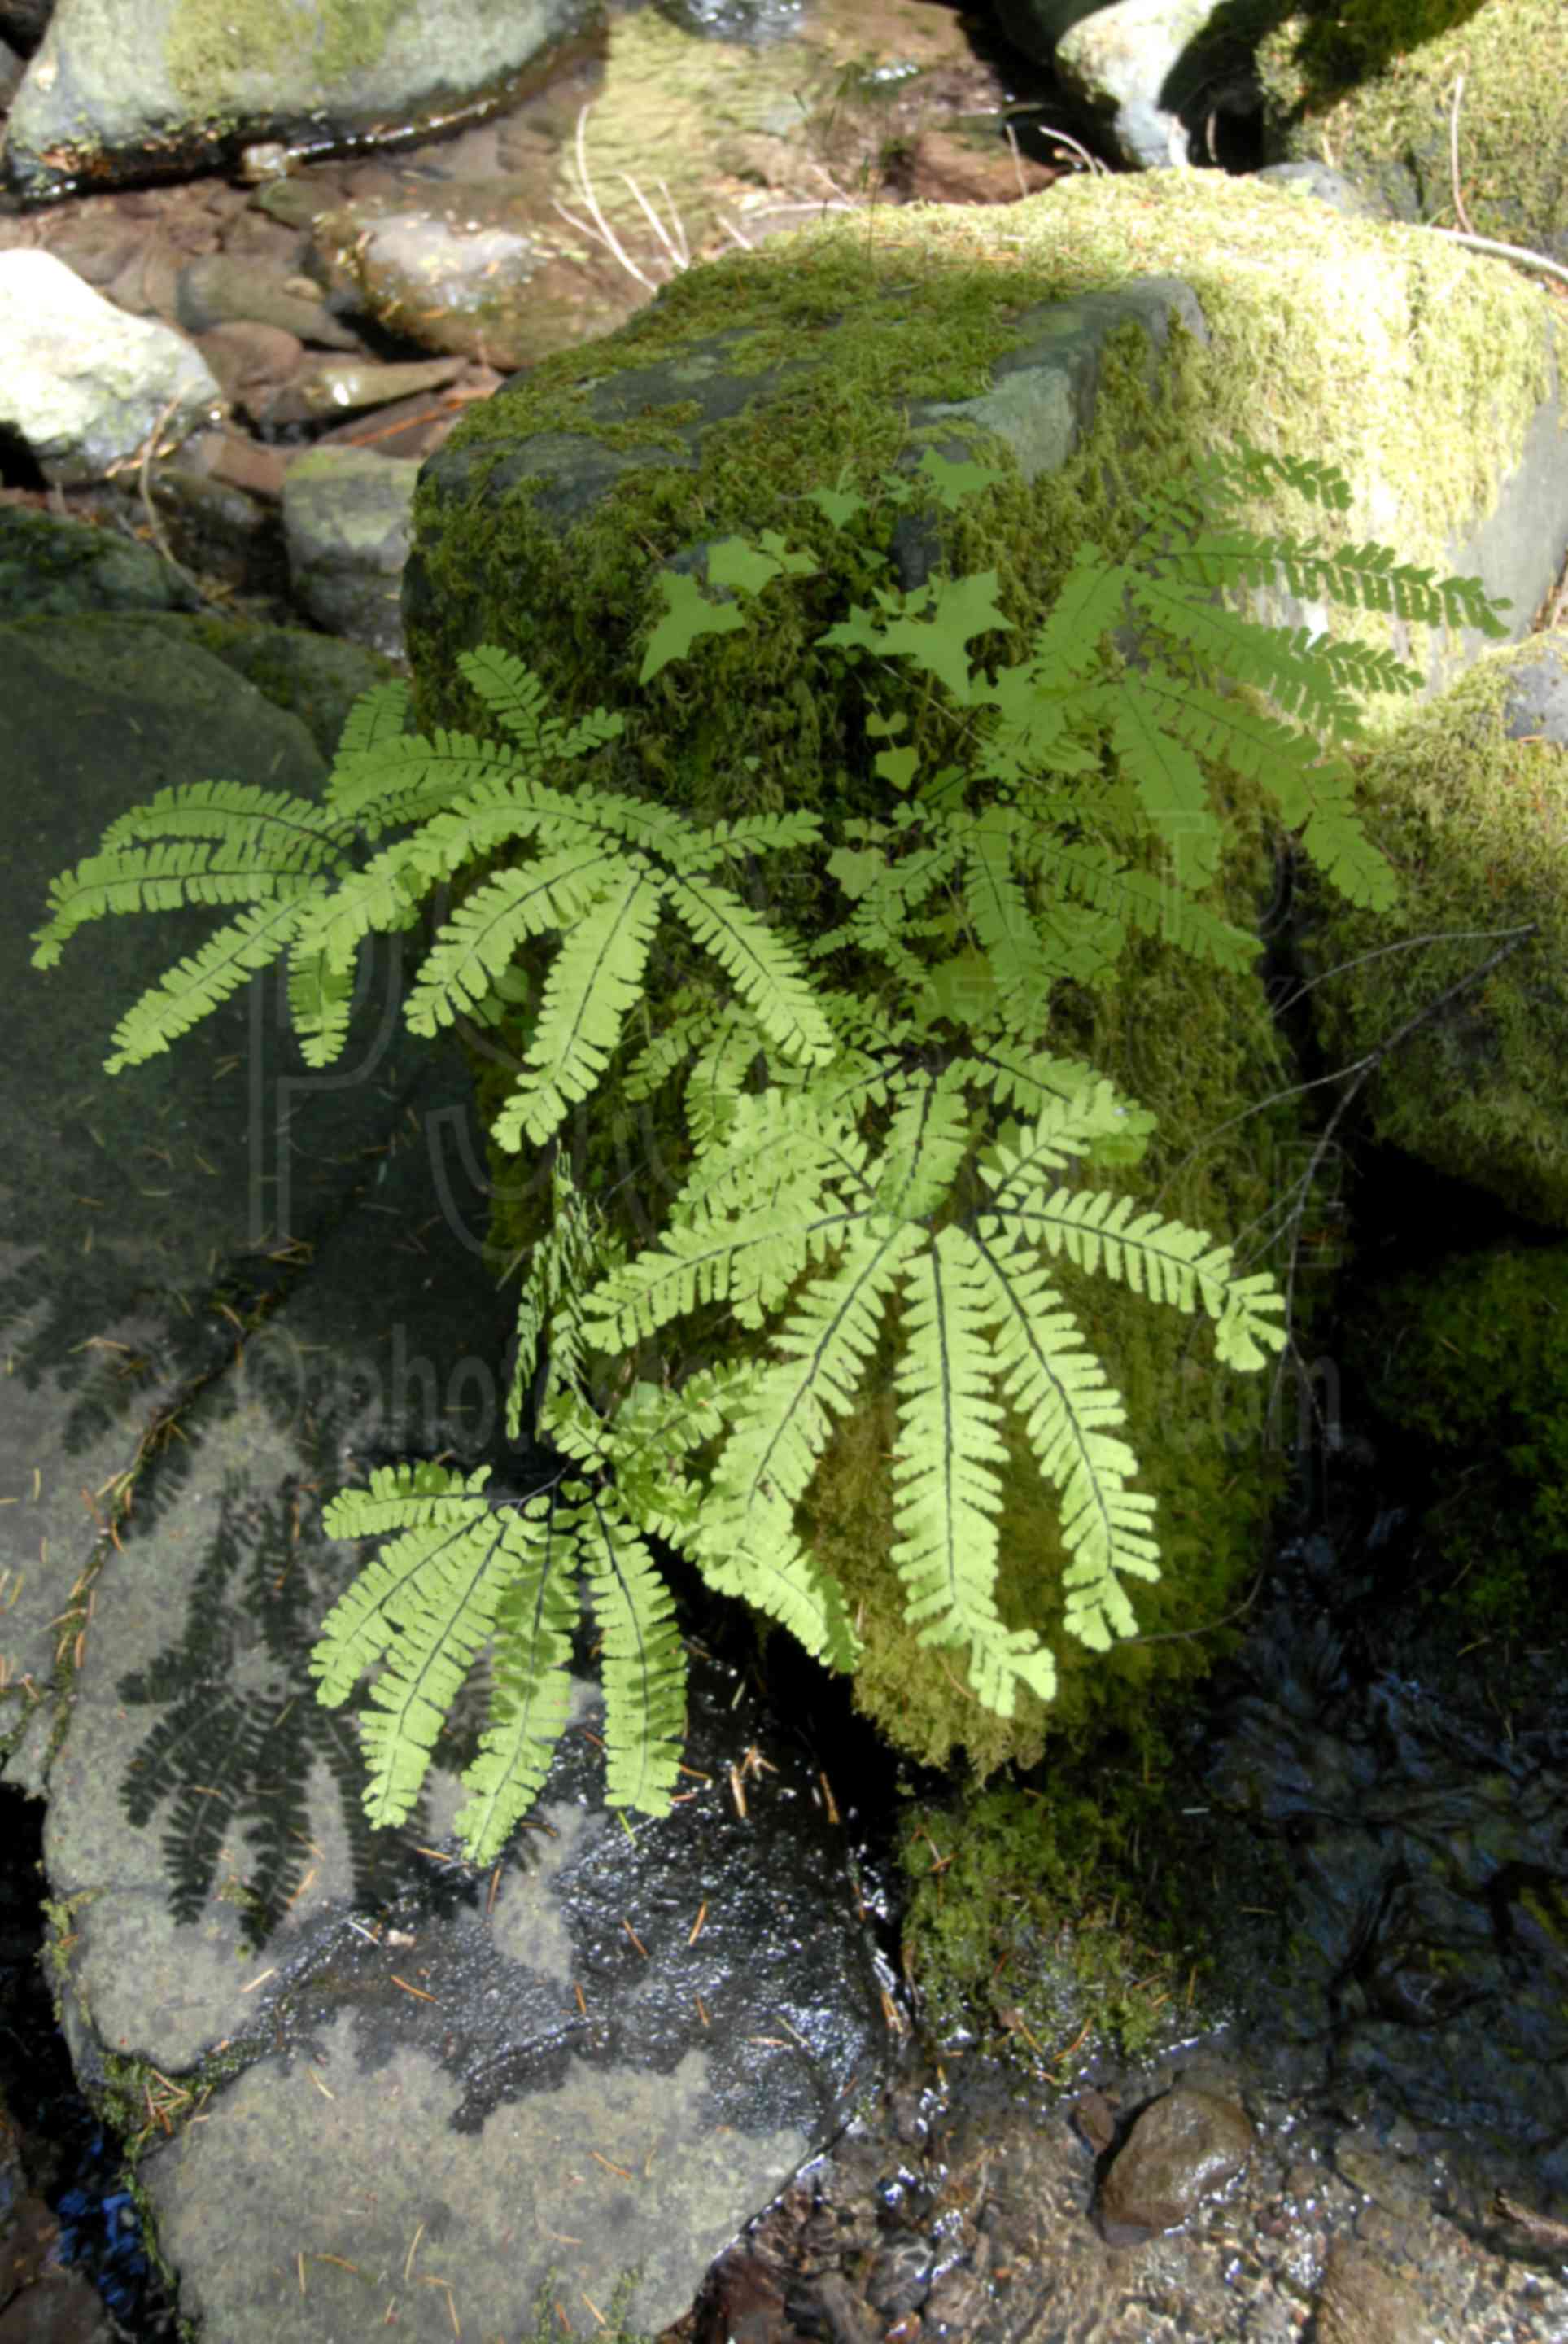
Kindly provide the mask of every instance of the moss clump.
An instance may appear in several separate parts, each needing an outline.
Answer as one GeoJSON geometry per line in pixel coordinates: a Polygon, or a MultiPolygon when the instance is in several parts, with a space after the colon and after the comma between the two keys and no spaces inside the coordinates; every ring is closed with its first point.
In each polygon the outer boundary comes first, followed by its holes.
{"type": "Polygon", "coordinates": [[[1402,1280],[1380,1297],[1376,1324],[1359,1332],[1352,1355],[1377,1405],[1395,1422],[1432,1443],[1435,1453],[1435,1492],[1422,1531],[1453,1569],[1440,1600],[1487,1632],[1528,1633],[1533,1642],[1559,1637],[1568,1539],[1568,1247],[1499,1248],[1402,1280]]]}
{"type": "Polygon", "coordinates": [[[1154,1737],[1145,1736],[1144,1768],[1096,1766],[1091,1781],[1054,1774],[1050,1793],[1006,1783],[971,1791],[952,1806],[913,1805],[905,1815],[899,1858],[911,1891],[903,1932],[905,1967],[924,1997],[927,2025],[940,2047],[1002,2051],[1039,2071],[1101,2046],[1131,2058],[1145,2051],[1167,2030],[1183,1998],[1191,1969],[1174,1915],[1151,1910],[1138,1886],[1140,1833],[1150,1817],[1145,1773],[1159,1776],[1168,1755],[1154,1737]]]}
{"type": "Polygon", "coordinates": [[[1553,253],[1568,223],[1568,173],[1564,172],[1560,96],[1568,72],[1568,19],[1558,0],[1362,0],[1352,9],[1337,0],[1310,0],[1284,15],[1268,0],[1242,0],[1261,35],[1251,60],[1261,86],[1270,160],[1327,156],[1360,186],[1381,190],[1398,218],[1455,226],[1451,142],[1454,79],[1465,79],[1460,127],[1466,225],[1477,233],[1553,253]]]}
{"type": "Polygon", "coordinates": [[[1355,1061],[1405,1035],[1382,1061],[1365,1094],[1376,1135],[1443,1173],[1490,1191],[1509,1209],[1554,1228],[1568,1228],[1568,813],[1560,752],[1542,739],[1510,739],[1504,724],[1505,694],[1517,646],[1490,652],[1441,699],[1412,713],[1389,743],[1361,762],[1368,827],[1406,881],[1400,907],[1374,918],[1327,901],[1307,945],[1322,1044],[1331,1065],[1355,1061]],[[1452,991],[1452,996],[1419,1026],[1413,1022],[1452,991]]]}

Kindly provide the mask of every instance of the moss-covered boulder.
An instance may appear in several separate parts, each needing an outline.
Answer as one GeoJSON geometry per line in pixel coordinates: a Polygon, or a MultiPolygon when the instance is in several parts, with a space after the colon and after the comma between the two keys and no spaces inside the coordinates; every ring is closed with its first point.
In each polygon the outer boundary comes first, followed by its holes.
{"type": "Polygon", "coordinates": [[[1558,0],[1360,0],[1352,8],[1311,0],[1283,16],[1271,5],[1255,66],[1264,98],[1265,136],[1271,159],[1329,160],[1362,187],[1379,191],[1398,218],[1473,227],[1475,233],[1568,260],[1568,149],[1564,136],[1564,91],[1568,89],[1568,15],[1558,0]],[[1455,219],[1454,145],[1463,217],[1455,219]]]}
{"type": "MultiPolygon", "coordinates": [[[[1413,279],[1454,268],[1452,252],[1395,252],[1358,225],[1314,220],[1285,197],[1166,186],[982,218],[953,210],[810,236],[677,280],[621,334],[545,362],[463,422],[423,475],[404,600],[421,727],[480,722],[455,654],[490,642],[527,661],[566,720],[608,706],[627,727],[590,778],[662,798],[701,823],[784,808],[884,817],[865,682],[819,636],[882,583],[867,545],[910,585],[938,559],[957,577],[994,571],[998,605],[1025,631],[1051,609],[1077,546],[1091,538],[1118,559],[1132,548],[1130,498],[1176,475],[1228,425],[1288,454],[1309,450],[1353,466],[1378,409],[1321,366],[1320,336],[1360,338],[1368,364],[1412,330],[1413,279]],[[669,570],[703,575],[715,543],[772,530],[818,564],[640,689],[638,679],[669,570]],[[944,518],[936,546],[884,510],[863,541],[833,530],[809,494],[912,470],[924,448],[999,464],[1001,480],[944,518]],[[1344,237],[1380,285],[1379,300],[1346,309],[1344,237]],[[1282,239],[1302,241],[1287,324],[1276,307],[1282,239]]],[[[897,1743],[934,1762],[963,1747],[982,1769],[1040,1753],[1051,1723],[1086,1733],[1205,1667],[1260,1546],[1281,1460],[1262,1438],[1266,1381],[1218,1372],[1209,1329],[1063,1268],[1060,1286],[1130,1408],[1128,1433],[1159,1506],[1165,1575],[1137,1600],[1141,1635],[1102,1658],[1050,1635],[1062,1609],[1056,1512],[1013,1428],[998,1594],[1008,1622],[1041,1628],[1057,1647],[1062,1682],[1050,1716],[1026,1692],[1007,1721],[980,1708],[945,1655],[914,1642],[890,1552],[890,1348],[878,1357],[859,1412],[841,1426],[807,1495],[805,1530],[843,1582],[868,1647],[855,1697],[897,1743]]],[[[1050,1045],[1089,1058],[1160,1116],[1155,1150],[1110,1182],[1269,1261],[1258,1237],[1303,1136],[1261,987],[1142,942],[1123,955],[1113,985],[1054,1004],[1050,1045]]],[[[1445,536],[1497,486],[1545,391],[1542,321],[1516,287],[1478,275],[1465,283],[1462,326],[1432,369],[1400,371],[1420,457],[1397,476],[1402,554],[1441,563],[1445,536]],[[1494,399],[1483,427],[1455,379],[1486,313],[1494,399]]],[[[571,1132],[577,1177],[634,1245],[648,1243],[692,1157],[673,1091],[634,1099],[613,1066],[571,1132]]],[[[1261,808],[1234,797],[1235,837],[1211,900],[1230,920],[1253,925],[1274,877],[1261,808]]],[[[823,867],[803,854],[768,859],[765,899],[806,939],[844,916],[823,867]]],[[[549,1193],[541,1163],[498,1162],[497,1248],[509,1260],[538,1236],[549,1193]]],[[[749,1339],[713,1311],[640,1371],[679,1376],[749,1339]]],[[[875,677],[880,710],[903,713],[922,753],[948,744],[929,695],[891,669],[875,677]]],[[[1392,513],[1387,471],[1374,498],[1346,517],[1281,507],[1271,525],[1372,536],[1392,513]]],[[[526,1016],[483,1036],[485,1096],[498,1106],[528,1044],[526,1016]]],[[[699,957],[667,927],[655,974],[665,991],[695,974],[699,957]]],[[[977,666],[1016,655],[1016,634],[975,638],[977,666]]]]}
{"type": "Polygon", "coordinates": [[[1445,1174],[1491,1192],[1509,1209],[1555,1228],[1568,1226],[1568,775],[1563,745],[1510,710],[1521,664],[1568,648],[1568,630],[1490,652],[1438,702],[1413,712],[1385,743],[1360,759],[1363,806],[1375,836],[1405,881],[1398,911],[1373,918],[1324,897],[1305,944],[1320,1040],[1331,1066],[1376,1060],[1362,1094],[1374,1133],[1445,1174]]]}

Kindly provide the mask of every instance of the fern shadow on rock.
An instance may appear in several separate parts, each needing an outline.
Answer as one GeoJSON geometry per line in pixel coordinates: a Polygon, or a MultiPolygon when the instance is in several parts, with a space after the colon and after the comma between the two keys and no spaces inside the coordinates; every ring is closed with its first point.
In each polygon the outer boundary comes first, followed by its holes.
{"type": "Polygon", "coordinates": [[[233,1895],[245,1904],[248,1936],[259,1947],[281,1923],[314,1858],[310,1791],[314,1768],[323,1767],[337,1788],[357,1904],[377,1907],[407,1886],[411,1844],[422,1834],[424,1814],[416,1814],[407,1834],[372,1832],[361,1801],[363,1761],[351,1713],[327,1712],[311,1699],[303,1664],[321,1613],[344,1572],[341,1553],[302,1528],[314,1510],[314,1493],[301,1478],[260,1497],[232,1474],[225,1479],[209,1552],[189,1583],[184,1629],[146,1668],[125,1674],[116,1690],[126,1708],[156,1715],[129,1760],[121,1795],[127,1822],[140,1829],[166,1809],[163,1844],[176,1919],[194,1924],[214,1894],[233,1895]]]}

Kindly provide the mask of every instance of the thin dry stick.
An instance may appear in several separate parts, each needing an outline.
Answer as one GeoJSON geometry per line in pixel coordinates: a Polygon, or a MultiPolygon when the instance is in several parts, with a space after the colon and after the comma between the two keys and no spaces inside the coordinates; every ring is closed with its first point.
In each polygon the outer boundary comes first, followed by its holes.
{"type": "Polygon", "coordinates": [[[1568,268],[1528,248],[1432,225],[1430,232],[1439,233],[1456,242],[1473,248],[1524,263],[1543,269],[1568,283],[1568,268]]]}
{"type": "Polygon", "coordinates": [[[1465,76],[1459,75],[1453,89],[1451,116],[1451,177],[1455,212],[1461,224],[1458,229],[1447,229],[1429,222],[1433,230],[1477,250],[1521,261],[1541,268],[1568,282],[1568,268],[1534,251],[1475,235],[1464,207],[1460,179],[1458,145],[1458,122],[1465,76]]]}
{"type": "Polygon", "coordinates": [[[142,448],[137,470],[138,492],[148,529],[156,552],[208,609],[221,610],[222,606],[207,594],[201,583],[172,553],[152,500],[150,490],[150,469],[163,433],[185,394],[177,389],[163,408],[142,448]]]}
{"type": "Polygon", "coordinates": [[[1461,227],[1465,233],[1474,235],[1473,226],[1466,213],[1462,194],[1459,162],[1458,130],[1460,108],[1466,76],[1461,73],[1454,85],[1451,119],[1451,177],[1455,211],[1461,227]]]}
{"type": "Polygon", "coordinates": [[[1040,127],[1042,135],[1056,141],[1080,157],[1091,172],[1110,176],[1109,167],[1092,155],[1082,146],[1069,135],[1041,124],[1040,127]]]}
{"type": "MultiPolygon", "coordinates": [[[[1299,1227],[1319,1167],[1332,1143],[1336,1128],[1371,1076],[1386,1059],[1454,1000],[1477,987],[1496,966],[1514,954],[1537,927],[1533,921],[1480,964],[1422,1006],[1352,1066],[1341,1071],[1347,1084],[1316,1144],[1308,1165],[1292,1187],[1302,1203],[1292,1216],[1299,1227]]],[[[1298,1246],[1293,1238],[1286,1279],[1286,1318],[1290,1320],[1298,1262],[1298,1246]]],[[[1271,1410],[1277,1404],[1284,1361],[1282,1354],[1271,1397],[1271,1410]]]]}
{"type": "MultiPolygon", "coordinates": [[[[592,102],[581,106],[577,124],[576,156],[579,183],[598,232],[595,239],[603,243],[637,282],[651,293],[659,289],[627,254],[603,214],[593,191],[587,167],[586,149],[586,124],[592,102]]],[[[595,230],[575,217],[558,199],[553,199],[556,210],[578,232],[594,237],[595,230]]]]}

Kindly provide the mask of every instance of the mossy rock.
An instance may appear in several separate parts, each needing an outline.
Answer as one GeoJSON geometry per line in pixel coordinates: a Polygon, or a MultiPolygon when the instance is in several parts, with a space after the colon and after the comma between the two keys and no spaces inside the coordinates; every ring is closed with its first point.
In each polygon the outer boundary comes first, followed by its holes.
{"type": "Polygon", "coordinates": [[[1268,159],[1331,158],[1359,187],[1377,189],[1401,220],[1450,222],[1453,199],[1452,146],[1455,121],[1463,163],[1464,225],[1479,235],[1568,258],[1568,177],[1563,159],[1563,90],[1568,84],[1568,17],[1558,0],[1359,0],[1352,8],[1332,0],[1301,0],[1283,15],[1272,0],[1243,0],[1242,13],[1255,15],[1261,36],[1251,62],[1262,92],[1268,159]],[[1462,112],[1453,86],[1463,76],[1462,112]]]}
{"type": "Polygon", "coordinates": [[[1375,1135],[1445,1174],[1487,1190],[1511,1210],[1554,1228],[1568,1227],[1568,780],[1562,748],[1543,737],[1512,738],[1507,721],[1508,687],[1515,662],[1541,650],[1539,638],[1490,652],[1437,702],[1417,710],[1377,752],[1359,756],[1362,807],[1372,834],[1404,881],[1401,904],[1374,917],[1324,894],[1304,943],[1320,1041],[1330,1067],[1383,1053],[1363,1095],[1375,1135]]]}
{"type": "Polygon", "coordinates": [[[1560,1639],[1568,1539],[1568,1245],[1503,1246],[1412,1275],[1380,1293],[1375,1314],[1355,1331],[1351,1355],[1375,1403],[1394,1423],[1432,1444],[1434,1492],[1421,1529],[1450,1565],[1442,1599],[1480,1628],[1528,1634],[1533,1642],[1560,1639]]]}
{"type": "MultiPolygon", "coordinates": [[[[862,490],[911,458],[910,402],[975,399],[1013,344],[1029,284],[960,263],[930,269],[930,301],[908,304],[905,282],[861,281],[838,255],[789,275],[731,271],[726,330],[705,338],[680,318],[702,289],[683,278],[619,336],[543,364],[483,417],[466,418],[421,481],[406,597],[420,726],[477,726],[480,712],[455,662],[458,650],[493,641],[528,661],[563,720],[607,705],[627,719],[621,741],[574,769],[581,783],[654,794],[700,823],[785,807],[817,810],[828,823],[889,812],[867,717],[904,713],[924,765],[951,750],[950,714],[910,676],[859,669],[819,637],[883,581],[864,551],[892,550],[899,516],[884,511],[861,537],[831,530],[807,494],[842,478],[862,490]],[[773,528],[814,558],[819,574],[769,591],[745,624],[637,687],[664,566],[698,570],[715,541],[773,528]],[[876,304],[879,328],[824,375],[819,354],[850,312],[876,304]]],[[[1038,1756],[1054,1725],[1077,1732],[1132,1716],[1208,1667],[1244,1581],[1258,1566],[1285,1458],[1261,1437],[1268,1377],[1236,1378],[1214,1366],[1211,1329],[1060,1267],[1061,1290],[1123,1398],[1167,1565],[1157,1586],[1132,1588],[1141,1639],[1101,1657],[1051,1632],[1062,1613],[1057,1513],[1015,1431],[1000,1526],[1002,1616],[1053,1642],[1062,1682],[1050,1712],[1026,1692],[1006,1721],[978,1706],[949,1656],[915,1642],[890,1556],[889,1349],[809,1489],[801,1526],[842,1580],[868,1644],[854,1698],[898,1745],[935,1763],[963,1749],[981,1771],[1038,1756]]],[[[1156,1147],[1143,1165],[1104,1180],[1223,1240],[1261,1227],[1303,1131],[1261,987],[1141,941],[1125,952],[1112,987],[1060,1003],[1049,1044],[1099,1066],[1161,1118],[1156,1147]]],[[[1130,498],[1181,471],[1197,413],[1213,413],[1224,369],[1178,321],[1168,329],[1160,396],[1151,382],[1151,335],[1131,319],[1097,344],[1099,404],[1065,454],[1032,476],[971,429],[975,457],[1002,463],[1002,481],[943,519],[941,555],[954,578],[996,571],[998,604],[1026,632],[1050,609],[1079,543],[1090,537],[1117,559],[1134,543],[1130,498]]],[[[621,1056],[564,1133],[578,1185],[636,1250],[652,1241],[692,1158],[673,1085],[647,1103],[627,1095],[621,1056]]],[[[1253,928],[1274,884],[1273,850],[1258,801],[1234,794],[1232,844],[1207,900],[1234,923],[1253,928]]],[[[514,1262],[541,1234],[549,1197],[548,1161],[494,1154],[497,1261],[514,1262]]],[[[806,939],[844,916],[823,862],[803,853],[762,865],[766,899],[806,939]]],[[[678,1384],[686,1371],[754,1342],[715,1306],[638,1357],[638,1377],[678,1384]]],[[[478,1038],[479,1109],[493,1120],[529,1046],[526,1010],[478,1038]]],[[[704,975],[703,958],[667,923],[651,973],[654,999],[704,975]]],[[[972,642],[977,666],[1017,656],[1018,632],[972,642]]],[[[537,988],[552,947],[522,956],[537,988]]],[[[951,458],[953,425],[928,433],[951,458]]]]}
{"type": "MultiPolygon", "coordinates": [[[[898,1857],[910,1891],[901,1932],[907,1974],[921,1994],[926,2028],[940,2052],[970,2046],[1009,2053],[1020,2066],[1046,2069],[1069,2048],[1089,2056],[1089,2044],[1131,2059],[1147,2052],[1167,2032],[1178,1988],[1188,1984],[1183,1938],[1171,1915],[1144,1909],[1137,1854],[1141,1832],[1151,1823],[1152,1802],[1138,1773],[1128,1769],[1057,1785],[1049,1792],[1006,1782],[971,1790],[950,1805],[911,1804],[902,1817],[898,1857]]],[[[1162,1773],[1164,1753],[1156,1745],[1149,1753],[1151,1773],[1162,1773]]]]}

